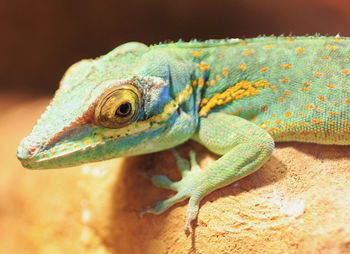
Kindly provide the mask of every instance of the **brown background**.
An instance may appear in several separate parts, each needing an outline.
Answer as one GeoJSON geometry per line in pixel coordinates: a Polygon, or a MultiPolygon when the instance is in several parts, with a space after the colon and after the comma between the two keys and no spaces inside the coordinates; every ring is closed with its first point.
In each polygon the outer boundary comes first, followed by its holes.
{"type": "Polygon", "coordinates": [[[115,1],[109,0],[70,0],[54,1],[36,0],[26,1],[0,0],[0,84],[2,91],[10,90],[38,95],[52,93],[57,87],[58,82],[64,71],[73,63],[83,58],[97,57],[109,51],[119,44],[129,41],[140,41],[148,44],[162,41],[184,39],[182,40],[234,37],[252,37],[262,34],[270,35],[293,34],[300,35],[317,33],[334,35],[338,33],[344,36],[350,36],[350,1],[346,0],[252,0],[246,1],[224,0],[178,0],[174,1],[154,0],[115,1]]]}

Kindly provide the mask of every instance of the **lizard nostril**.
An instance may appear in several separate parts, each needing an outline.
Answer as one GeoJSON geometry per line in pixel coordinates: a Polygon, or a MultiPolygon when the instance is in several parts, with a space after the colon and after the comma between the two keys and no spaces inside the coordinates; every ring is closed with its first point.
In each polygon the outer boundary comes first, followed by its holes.
{"type": "Polygon", "coordinates": [[[17,150],[17,157],[21,160],[25,160],[29,159],[36,153],[38,149],[37,145],[33,144],[28,138],[26,138],[22,140],[17,150]]]}

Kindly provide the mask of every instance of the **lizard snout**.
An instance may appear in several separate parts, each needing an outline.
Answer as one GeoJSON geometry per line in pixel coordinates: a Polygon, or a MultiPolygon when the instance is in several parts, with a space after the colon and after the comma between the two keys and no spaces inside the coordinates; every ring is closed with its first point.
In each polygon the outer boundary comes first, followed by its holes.
{"type": "Polygon", "coordinates": [[[23,166],[26,166],[27,163],[31,161],[33,157],[40,149],[39,150],[39,145],[34,142],[33,142],[27,137],[28,138],[24,138],[20,143],[18,147],[16,155],[17,157],[21,162],[23,166]]]}

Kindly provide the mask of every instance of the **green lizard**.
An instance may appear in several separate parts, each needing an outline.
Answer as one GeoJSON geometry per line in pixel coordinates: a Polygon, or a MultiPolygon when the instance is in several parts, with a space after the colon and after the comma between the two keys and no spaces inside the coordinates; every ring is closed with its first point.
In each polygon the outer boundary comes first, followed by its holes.
{"type": "Polygon", "coordinates": [[[85,163],[154,152],[174,147],[190,139],[197,141],[213,152],[223,156],[205,170],[201,170],[196,162],[194,153],[190,153],[190,164],[175,153],[182,176],[181,181],[173,182],[163,175],[150,177],[156,186],[173,190],[177,192],[173,197],[157,203],[145,212],[160,213],[179,201],[189,198],[189,202],[185,230],[189,230],[190,222],[197,217],[200,200],[209,193],[250,174],[260,168],[271,156],[276,141],[295,141],[327,144],[350,145],[350,38],[312,36],[308,37],[265,37],[243,40],[237,39],[181,42],[147,46],[140,43],[128,43],[120,46],[101,58],[79,61],[67,71],[54,98],[33,129],[31,134],[22,141],[18,148],[17,155],[25,168],[57,168],[73,166],[85,163]]]}

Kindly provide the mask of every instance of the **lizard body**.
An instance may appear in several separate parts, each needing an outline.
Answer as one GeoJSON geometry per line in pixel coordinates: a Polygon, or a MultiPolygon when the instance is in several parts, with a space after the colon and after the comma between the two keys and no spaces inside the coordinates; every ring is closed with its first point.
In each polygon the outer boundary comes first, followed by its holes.
{"type": "Polygon", "coordinates": [[[173,197],[157,203],[145,212],[160,213],[177,202],[190,197],[185,230],[197,215],[200,200],[211,191],[231,183],[257,170],[269,159],[274,147],[274,141],[295,141],[327,144],[350,145],[350,38],[312,36],[308,37],[266,37],[244,40],[212,40],[204,42],[181,42],[147,46],[140,43],[128,43],[120,46],[106,55],[94,60],[84,60],[74,65],[67,71],[53,100],[32,131],[20,144],[16,154],[26,168],[55,168],[72,166],[84,163],[159,151],[176,146],[191,138],[215,153],[224,155],[206,170],[200,170],[195,160],[194,152],[190,154],[190,165],[175,153],[183,179],[174,183],[164,176],[153,176],[152,181],[157,186],[178,191],[173,197]]]}

